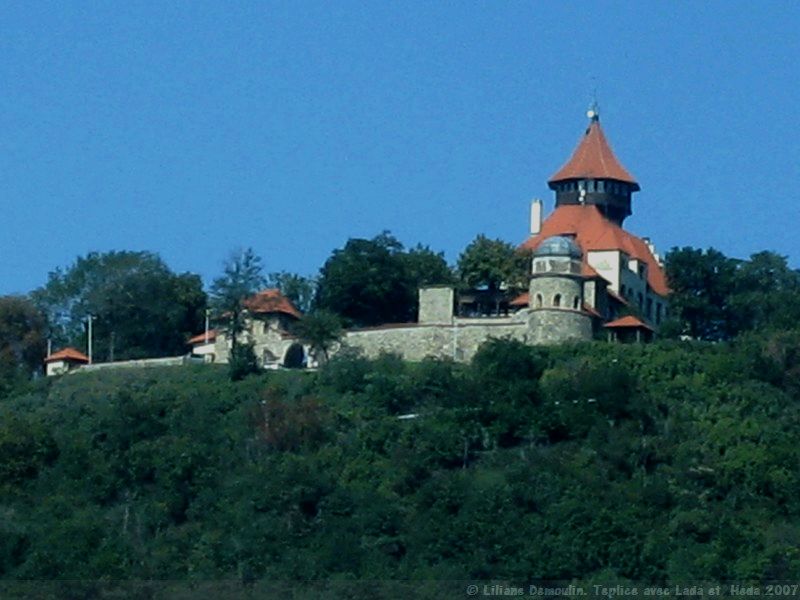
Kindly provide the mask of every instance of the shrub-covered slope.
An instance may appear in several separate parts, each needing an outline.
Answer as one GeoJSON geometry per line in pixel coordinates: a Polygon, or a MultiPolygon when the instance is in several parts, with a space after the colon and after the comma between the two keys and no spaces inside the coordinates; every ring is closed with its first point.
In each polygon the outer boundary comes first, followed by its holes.
{"type": "Polygon", "coordinates": [[[0,402],[0,577],[7,579],[419,579],[627,579],[658,582],[682,580],[800,579],[800,335],[785,333],[765,338],[749,337],[732,344],[580,345],[544,350],[501,341],[485,346],[471,366],[432,361],[408,365],[388,355],[374,362],[352,357],[337,358],[319,373],[279,372],[229,383],[225,370],[213,367],[77,374],[41,382],[29,392],[0,402]]]}

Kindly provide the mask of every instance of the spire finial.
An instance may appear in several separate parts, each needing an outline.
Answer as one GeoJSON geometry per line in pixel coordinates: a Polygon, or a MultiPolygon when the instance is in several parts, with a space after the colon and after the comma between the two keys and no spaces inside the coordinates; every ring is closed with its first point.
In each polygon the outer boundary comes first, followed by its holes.
{"type": "Polygon", "coordinates": [[[596,97],[596,92],[588,110],[586,114],[590,121],[595,122],[599,121],[599,108],[596,97]]]}
{"type": "Polygon", "coordinates": [[[587,116],[591,122],[595,122],[599,121],[599,107],[597,97],[597,91],[596,78],[592,77],[593,90],[592,94],[589,108],[587,111],[587,116]]]}

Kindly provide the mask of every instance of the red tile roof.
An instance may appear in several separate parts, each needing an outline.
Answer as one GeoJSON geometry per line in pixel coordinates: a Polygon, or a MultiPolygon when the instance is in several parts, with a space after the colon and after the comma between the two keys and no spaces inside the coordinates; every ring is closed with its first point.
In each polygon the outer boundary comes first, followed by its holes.
{"type": "Polygon", "coordinates": [[[260,314],[271,313],[285,313],[298,319],[302,317],[302,313],[293,305],[291,301],[287,298],[276,288],[262,290],[244,302],[245,307],[252,313],[260,314]]]}
{"type": "Polygon", "coordinates": [[[72,347],[68,347],[52,354],[43,361],[46,363],[60,361],[72,361],[85,363],[89,363],[89,357],[72,347]]]}
{"type": "Polygon", "coordinates": [[[603,278],[591,265],[584,261],[581,266],[581,275],[587,278],[603,278]]]}
{"type": "Polygon", "coordinates": [[[615,156],[603,132],[598,120],[593,119],[571,157],[563,167],[550,178],[549,183],[573,179],[612,179],[632,184],[638,189],[638,184],[633,177],[622,165],[615,156]]]}
{"type": "MultiPolygon", "coordinates": [[[[205,343],[205,338],[206,334],[204,332],[194,336],[187,340],[187,344],[191,345],[205,343]]],[[[214,341],[217,333],[215,329],[210,329],[208,332],[208,338],[209,342],[214,341]]]]}
{"type": "Polygon", "coordinates": [[[562,205],[554,210],[542,224],[540,232],[522,244],[522,248],[534,250],[546,238],[557,235],[572,235],[584,253],[584,264],[587,251],[616,250],[624,251],[630,258],[641,260],[647,265],[647,278],[650,286],[658,295],[667,296],[669,290],[663,270],[644,241],[605,218],[597,207],[592,205],[562,205]]]}
{"type": "Polygon", "coordinates": [[[609,328],[642,328],[653,331],[653,328],[634,316],[629,315],[615,320],[605,324],[604,327],[609,328]]]}
{"type": "Polygon", "coordinates": [[[510,306],[528,306],[530,302],[529,292],[524,292],[515,298],[510,302],[510,306]]]}

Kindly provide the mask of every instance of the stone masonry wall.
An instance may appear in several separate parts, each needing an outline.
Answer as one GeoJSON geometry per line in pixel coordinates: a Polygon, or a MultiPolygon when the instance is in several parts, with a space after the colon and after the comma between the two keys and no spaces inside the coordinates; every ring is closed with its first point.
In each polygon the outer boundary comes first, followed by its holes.
{"type": "Polygon", "coordinates": [[[454,291],[452,287],[433,287],[420,288],[418,293],[419,301],[419,306],[418,319],[419,323],[451,324],[453,322],[454,306],[454,291]]]}
{"type": "Polygon", "coordinates": [[[591,340],[593,335],[591,318],[583,312],[566,309],[539,309],[530,312],[527,330],[529,331],[528,343],[536,345],[555,344],[569,340],[586,341],[591,340]]]}
{"type": "Polygon", "coordinates": [[[555,275],[550,273],[540,276],[532,276],[529,291],[532,304],[538,294],[542,294],[544,307],[552,307],[555,295],[557,294],[561,295],[561,307],[572,308],[575,296],[579,298],[579,306],[583,299],[583,289],[582,280],[578,277],[567,275],[555,275]]]}
{"type": "Polygon", "coordinates": [[[470,361],[480,345],[489,339],[506,337],[522,341],[526,340],[527,324],[523,321],[513,321],[508,318],[497,322],[488,322],[480,324],[458,324],[454,326],[413,324],[388,328],[379,328],[347,332],[344,343],[347,347],[360,349],[366,357],[374,358],[382,353],[396,353],[406,360],[419,361],[427,357],[450,358],[461,361],[470,361]]]}

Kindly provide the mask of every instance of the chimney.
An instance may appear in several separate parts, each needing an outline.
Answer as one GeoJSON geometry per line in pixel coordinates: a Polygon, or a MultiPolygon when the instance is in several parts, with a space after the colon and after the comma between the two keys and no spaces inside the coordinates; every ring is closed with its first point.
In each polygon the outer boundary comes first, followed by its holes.
{"type": "Polygon", "coordinates": [[[644,237],[642,238],[645,243],[658,264],[663,267],[663,261],[657,252],[655,246],[649,237],[644,237]]]}
{"type": "Polygon", "coordinates": [[[531,236],[535,236],[541,231],[542,219],[542,201],[538,198],[533,200],[531,204],[530,221],[530,230],[531,236]]]}

